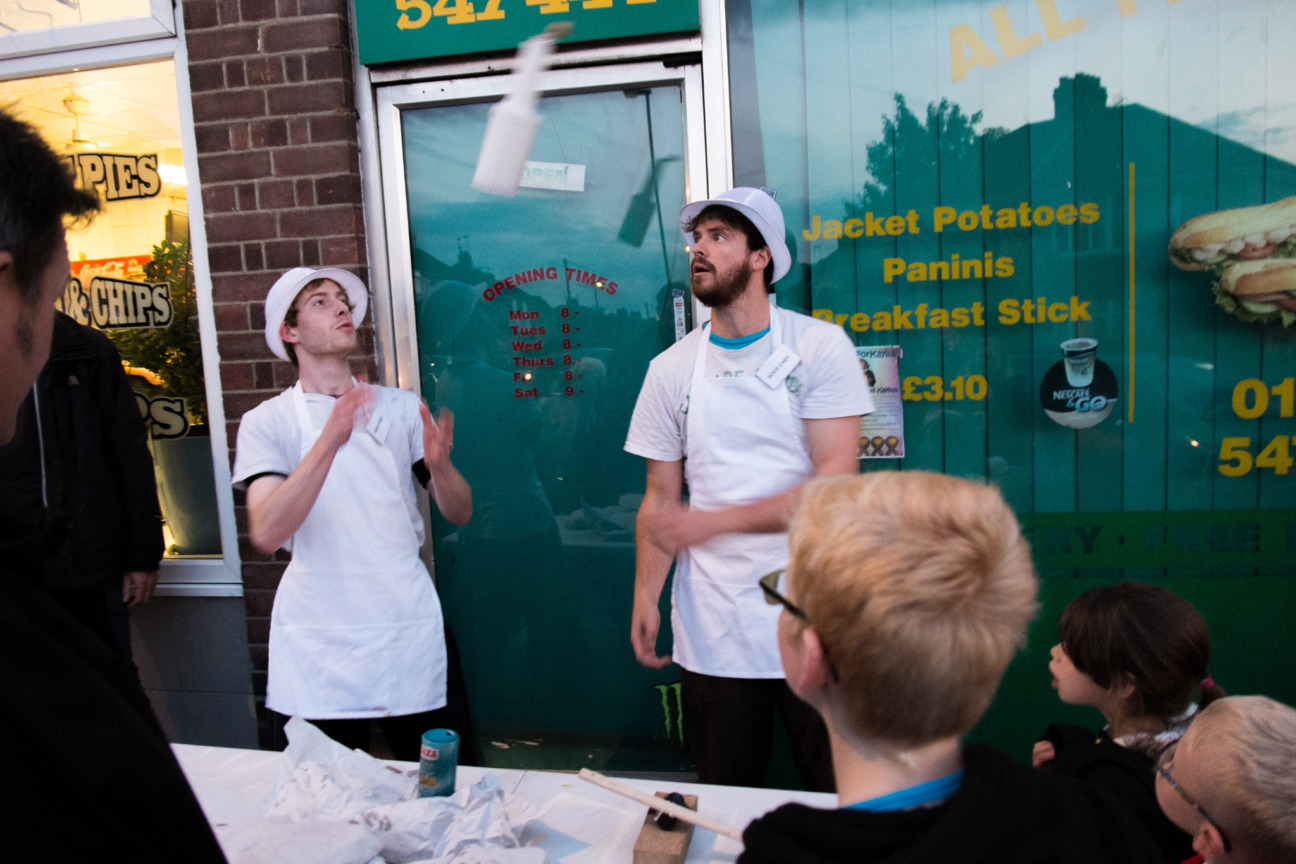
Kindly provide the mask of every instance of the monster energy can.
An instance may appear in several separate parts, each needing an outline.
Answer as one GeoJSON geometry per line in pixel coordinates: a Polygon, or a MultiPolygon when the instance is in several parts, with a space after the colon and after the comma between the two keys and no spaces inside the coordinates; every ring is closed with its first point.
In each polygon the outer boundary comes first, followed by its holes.
{"type": "Polygon", "coordinates": [[[452,795],[455,790],[459,735],[452,730],[444,729],[434,729],[424,733],[421,745],[419,775],[419,798],[446,796],[452,795]]]}

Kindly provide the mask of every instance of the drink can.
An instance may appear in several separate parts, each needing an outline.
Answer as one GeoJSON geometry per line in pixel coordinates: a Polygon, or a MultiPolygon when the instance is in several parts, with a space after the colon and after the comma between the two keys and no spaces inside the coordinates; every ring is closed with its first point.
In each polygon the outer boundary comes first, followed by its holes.
{"type": "Polygon", "coordinates": [[[447,729],[434,729],[423,733],[421,746],[419,770],[419,798],[446,796],[452,795],[455,790],[459,743],[459,736],[455,731],[447,729]]]}

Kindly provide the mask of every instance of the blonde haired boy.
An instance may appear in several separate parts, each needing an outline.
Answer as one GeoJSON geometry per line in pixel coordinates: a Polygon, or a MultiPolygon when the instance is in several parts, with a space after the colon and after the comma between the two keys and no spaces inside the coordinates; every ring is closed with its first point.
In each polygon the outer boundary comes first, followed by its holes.
{"type": "Polygon", "coordinates": [[[982,716],[1037,610],[1037,581],[1029,549],[1011,510],[994,487],[937,474],[910,471],[823,478],[809,485],[791,527],[791,561],[785,574],[761,581],[770,600],[784,605],[779,624],[779,645],[789,687],[823,717],[829,734],[840,808],[826,811],[790,803],[749,824],[740,862],[1038,862],[1151,862],[1161,860],[1150,840],[1117,802],[1067,779],[1035,772],[988,747],[959,741],[982,716]]]}
{"type": "Polygon", "coordinates": [[[1202,710],[1179,741],[1164,753],[1157,767],[1157,796],[1165,815],[1193,837],[1193,847],[1207,864],[1273,864],[1296,861],[1296,709],[1262,696],[1220,698],[1202,710]]]}

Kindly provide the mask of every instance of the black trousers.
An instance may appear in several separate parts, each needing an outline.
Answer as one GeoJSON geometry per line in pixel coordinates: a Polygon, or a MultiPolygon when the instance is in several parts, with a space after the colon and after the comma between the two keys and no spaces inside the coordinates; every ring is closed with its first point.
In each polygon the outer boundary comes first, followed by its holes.
{"type": "Polygon", "coordinates": [[[806,791],[836,792],[829,744],[825,725],[817,712],[792,692],[784,679],[743,679],[712,676],[681,670],[681,692],[684,738],[695,760],[700,783],[763,788],[765,775],[772,753],[775,709],[781,714],[789,736],[794,762],[806,791]]]}
{"type": "MultiPolygon", "coordinates": [[[[395,760],[418,762],[422,733],[437,728],[451,729],[460,735],[458,765],[480,765],[482,761],[480,749],[473,732],[468,696],[457,645],[452,632],[447,625],[445,632],[447,655],[447,704],[441,708],[414,714],[377,718],[379,726],[395,760]]],[[[337,719],[307,719],[331,738],[351,749],[369,750],[371,718],[337,719]]]]}

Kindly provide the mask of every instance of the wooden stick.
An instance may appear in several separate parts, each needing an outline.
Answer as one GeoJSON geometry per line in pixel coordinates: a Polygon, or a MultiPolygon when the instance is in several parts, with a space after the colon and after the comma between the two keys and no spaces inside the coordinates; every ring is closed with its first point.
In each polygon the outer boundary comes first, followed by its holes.
{"type": "Polygon", "coordinates": [[[663,812],[683,821],[742,842],[742,830],[733,826],[718,821],[694,811],[657,797],[583,767],[577,774],[582,779],[647,806],[651,809],[663,812]]]}

